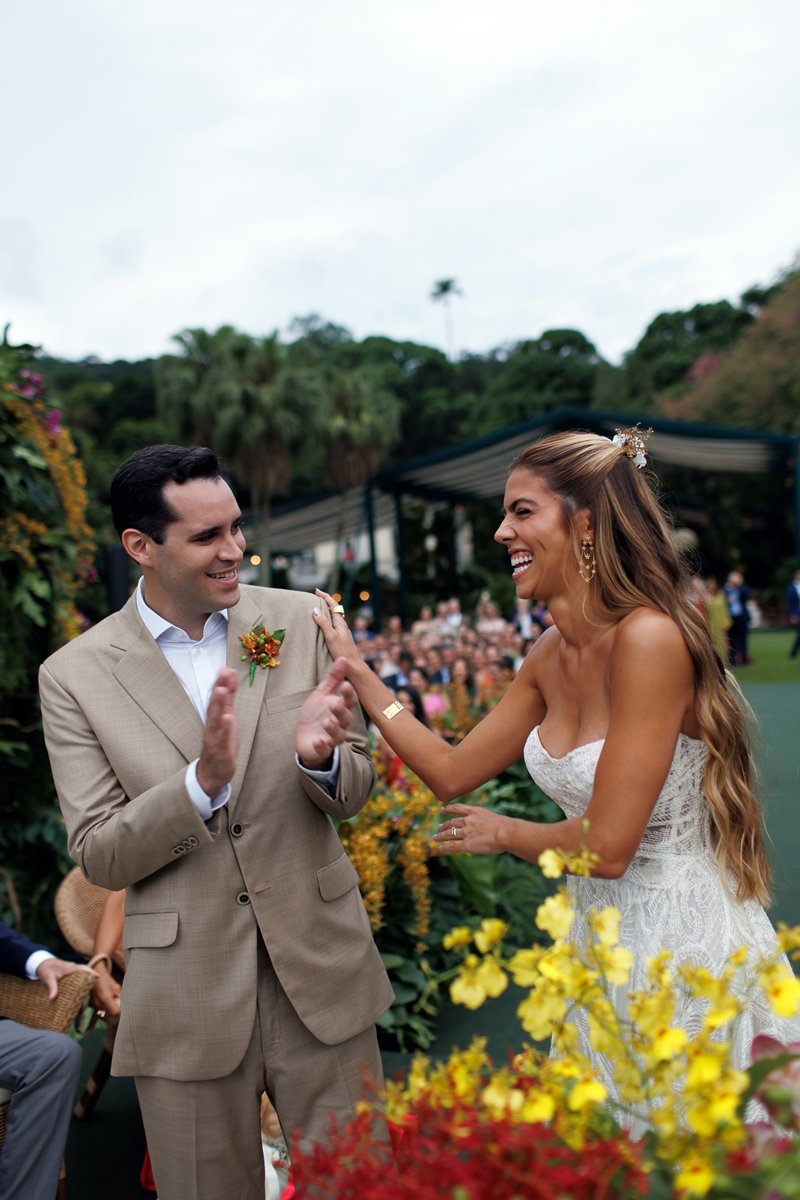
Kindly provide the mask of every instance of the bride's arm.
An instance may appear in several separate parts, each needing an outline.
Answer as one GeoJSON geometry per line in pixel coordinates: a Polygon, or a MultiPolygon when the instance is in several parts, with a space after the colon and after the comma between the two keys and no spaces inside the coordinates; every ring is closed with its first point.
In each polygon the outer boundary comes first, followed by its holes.
{"type": "Polygon", "coordinates": [[[692,724],[695,693],[693,664],[679,629],[667,615],[642,609],[621,620],[608,666],[609,727],[597,765],[591,799],[583,815],[548,825],[517,818],[501,817],[485,809],[457,803],[445,807],[445,819],[435,839],[445,853],[501,853],[506,851],[534,862],[546,848],[576,853],[584,843],[600,858],[594,875],[618,879],[627,869],[638,848],[671,765],[679,733],[684,723],[692,724]]]}
{"type": "MultiPolygon", "coordinates": [[[[323,606],[314,616],[334,658],[346,657],[348,678],[357,692],[359,701],[384,738],[401,758],[430,788],[441,800],[449,800],[467,793],[498,774],[510,764],[520,759],[528,733],[544,718],[545,706],[536,679],[536,644],[499,704],[455,747],[425,727],[396,702],[392,693],[362,659],[343,618],[335,615],[332,624],[323,606]]],[[[324,593],[318,593],[327,601],[331,599],[324,593]]]]}

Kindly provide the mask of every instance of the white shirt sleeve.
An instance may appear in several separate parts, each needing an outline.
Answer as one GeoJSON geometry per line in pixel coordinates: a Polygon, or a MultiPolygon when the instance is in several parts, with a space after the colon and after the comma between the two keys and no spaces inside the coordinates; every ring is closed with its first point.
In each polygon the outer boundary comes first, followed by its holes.
{"type": "Polygon", "coordinates": [[[30,955],[25,964],[25,969],[28,979],[33,980],[38,979],[37,969],[42,963],[48,959],[55,958],[54,954],[47,950],[37,950],[30,955]]]}
{"type": "Polygon", "coordinates": [[[320,784],[334,797],[338,783],[339,769],[339,748],[337,745],[334,749],[332,765],[328,770],[320,770],[308,768],[300,761],[299,756],[295,753],[295,761],[302,771],[316,782],[320,784]]]}
{"type": "Polygon", "coordinates": [[[231,794],[231,783],[226,784],[213,798],[208,796],[199,784],[196,773],[199,758],[189,763],[185,773],[185,784],[189,797],[204,821],[208,821],[216,810],[227,804],[231,794]]]}

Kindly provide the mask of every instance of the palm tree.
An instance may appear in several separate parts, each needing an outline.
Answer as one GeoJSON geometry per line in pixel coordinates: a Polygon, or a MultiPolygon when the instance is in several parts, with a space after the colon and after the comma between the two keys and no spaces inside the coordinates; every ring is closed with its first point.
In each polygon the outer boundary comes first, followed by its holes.
{"type": "Polygon", "coordinates": [[[181,436],[210,445],[230,464],[236,479],[249,493],[256,538],[261,556],[260,581],[269,584],[271,575],[271,551],[269,533],[271,499],[289,490],[295,456],[319,421],[325,399],[312,371],[288,367],[285,348],[280,345],[277,335],[256,339],[225,325],[214,334],[189,329],[175,339],[184,350],[184,356],[163,360],[157,375],[159,401],[176,421],[181,436]]]}
{"type": "Polygon", "coordinates": [[[452,297],[463,294],[454,278],[445,278],[435,282],[429,297],[435,302],[442,302],[444,306],[447,349],[448,359],[455,361],[455,343],[451,303],[452,297]]]}
{"type": "Polygon", "coordinates": [[[286,364],[286,352],[273,335],[252,341],[248,353],[239,365],[239,373],[232,389],[230,399],[219,415],[218,434],[220,453],[230,462],[235,478],[248,489],[261,560],[259,572],[260,580],[268,584],[271,580],[270,512],[272,497],[289,492],[296,455],[319,420],[322,398],[311,372],[291,369],[286,364]]]}
{"type": "Polygon", "coordinates": [[[155,365],[158,413],[175,427],[177,436],[194,444],[215,446],[219,413],[227,399],[234,365],[245,356],[250,338],[225,324],[213,333],[200,328],[186,329],[172,339],[180,349],[179,354],[163,356],[155,365]]]}
{"type": "MultiPolygon", "coordinates": [[[[400,405],[397,396],[385,388],[381,379],[371,369],[361,369],[328,371],[327,417],[322,432],[325,445],[325,473],[328,484],[341,498],[337,538],[337,546],[344,536],[345,495],[351,488],[365,485],[376,472],[386,451],[396,443],[400,427],[400,405]]],[[[340,591],[342,564],[339,560],[332,586],[340,591]]]]}

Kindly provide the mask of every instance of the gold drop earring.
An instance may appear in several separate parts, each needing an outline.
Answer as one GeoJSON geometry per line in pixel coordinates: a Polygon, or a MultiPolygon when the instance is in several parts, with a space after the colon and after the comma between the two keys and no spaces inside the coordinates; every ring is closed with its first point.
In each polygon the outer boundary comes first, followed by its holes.
{"type": "Polygon", "coordinates": [[[590,536],[585,536],[582,540],[580,557],[578,561],[578,569],[581,577],[587,585],[596,574],[596,561],[594,549],[594,544],[590,536]]]}

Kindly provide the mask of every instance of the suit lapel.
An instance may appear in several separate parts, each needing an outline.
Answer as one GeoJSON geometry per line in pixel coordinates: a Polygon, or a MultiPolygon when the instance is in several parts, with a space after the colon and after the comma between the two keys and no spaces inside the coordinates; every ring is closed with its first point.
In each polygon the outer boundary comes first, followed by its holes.
{"type": "Polygon", "coordinates": [[[264,623],[265,619],[261,605],[255,601],[250,593],[243,593],[239,603],[229,611],[227,650],[227,666],[237,671],[238,683],[235,707],[240,739],[238,768],[232,783],[232,793],[228,805],[229,811],[238,796],[250,758],[251,748],[272,672],[268,669],[256,668],[251,685],[249,681],[249,662],[242,660],[242,650],[239,637],[250,632],[258,625],[264,623]]]}
{"type": "MultiPolygon", "coordinates": [[[[189,762],[199,755],[202,742],[203,723],[168,662],[139,618],[134,594],[119,614],[119,628],[112,643],[123,651],[114,673],[120,684],[189,762]]],[[[238,685],[235,706],[240,742],[237,771],[232,782],[232,793],[228,806],[230,810],[239,793],[250,757],[251,748],[272,672],[257,668],[251,686],[248,679],[249,663],[243,660],[239,636],[247,633],[265,620],[261,605],[249,593],[244,593],[239,603],[229,610],[226,657],[227,666],[237,671],[238,685]]]]}
{"type": "Polygon", "coordinates": [[[114,671],[119,683],[161,731],[185,757],[188,762],[198,756],[202,737],[203,725],[194,707],[168,662],[139,617],[134,594],[120,613],[120,634],[113,639],[113,644],[124,651],[114,671]]]}

